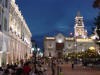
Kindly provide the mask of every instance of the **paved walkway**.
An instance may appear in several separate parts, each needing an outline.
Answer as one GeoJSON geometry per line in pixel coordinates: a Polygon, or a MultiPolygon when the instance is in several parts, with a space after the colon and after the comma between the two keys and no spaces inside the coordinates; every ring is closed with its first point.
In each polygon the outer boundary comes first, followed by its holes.
{"type": "MultiPolygon", "coordinates": [[[[62,68],[63,75],[100,75],[100,69],[96,69],[88,67],[84,67],[80,65],[75,65],[74,69],[71,68],[71,64],[64,64],[59,66],[62,68]]],[[[47,75],[52,75],[51,69],[49,68],[48,67],[47,75]]],[[[57,68],[55,68],[56,72],[56,74],[54,75],[57,75],[57,68]]]]}
{"type": "Polygon", "coordinates": [[[65,65],[60,65],[62,69],[63,75],[100,75],[100,69],[96,69],[88,67],[84,67],[80,65],[75,65],[74,69],[71,68],[71,64],[63,64],[65,65]]]}

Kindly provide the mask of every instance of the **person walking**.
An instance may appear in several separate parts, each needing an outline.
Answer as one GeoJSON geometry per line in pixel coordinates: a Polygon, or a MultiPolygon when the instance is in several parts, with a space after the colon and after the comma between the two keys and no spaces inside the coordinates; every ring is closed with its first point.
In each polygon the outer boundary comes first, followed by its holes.
{"type": "Polygon", "coordinates": [[[0,69],[0,75],[3,75],[3,71],[1,66],[0,69]]]}
{"type": "Polygon", "coordinates": [[[74,61],[72,59],[72,69],[74,69],[74,61]]]}
{"type": "Polygon", "coordinates": [[[63,75],[63,73],[61,68],[60,66],[60,71],[59,75],[63,75]]]}
{"type": "Polygon", "coordinates": [[[51,67],[52,71],[52,75],[55,75],[55,64],[54,60],[52,60],[52,64],[51,67]]]}
{"type": "Polygon", "coordinates": [[[23,68],[24,72],[24,75],[29,75],[29,73],[31,70],[30,65],[29,67],[29,63],[26,62],[23,68]]]}

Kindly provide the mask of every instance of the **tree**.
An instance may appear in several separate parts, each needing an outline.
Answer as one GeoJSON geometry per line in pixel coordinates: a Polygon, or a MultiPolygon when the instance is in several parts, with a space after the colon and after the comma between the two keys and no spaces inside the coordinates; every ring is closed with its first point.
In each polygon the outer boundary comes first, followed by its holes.
{"type": "MultiPolygon", "coordinates": [[[[99,37],[100,40],[100,13],[99,11],[99,15],[98,15],[96,19],[95,17],[95,23],[93,24],[95,24],[97,28],[96,31],[99,37]]],[[[95,8],[98,8],[100,10],[100,0],[95,0],[93,4],[94,9],[95,8]]]]}
{"type": "Polygon", "coordinates": [[[99,37],[100,40],[100,13],[97,17],[96,19],[95,17],[95,23],[94,24],[96,25],[97,29],[96,30],[97,34],[99,37]]]}
{"type": "Polygon", "coordinates": [[[100,0],[95,0],[93,4],[93,7],[96,8],[100,9],[100,0]]]}

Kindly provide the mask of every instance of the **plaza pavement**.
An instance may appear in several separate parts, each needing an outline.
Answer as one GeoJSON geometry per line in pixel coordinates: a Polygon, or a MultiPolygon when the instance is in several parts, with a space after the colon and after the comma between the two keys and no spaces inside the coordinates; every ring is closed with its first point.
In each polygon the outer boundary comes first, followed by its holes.
{"type": "MultiPolygon", "coordinates": [[[[75,65],[74,69],[71,68],[71,64],[65,64],[61,65],[58,65],[61,67],[63,74],[64,75],[100,75],[100,67],[99,69],[97,68],[88,67],[84,67],[80,65],[75,65]]],[[[47,75],[52,75],[51,69],[49,68],[48,67],[47,75]]],[[[54,75],[57,75],[57,68],[55,68],[56,72],[56,74],[54,75]]]]}

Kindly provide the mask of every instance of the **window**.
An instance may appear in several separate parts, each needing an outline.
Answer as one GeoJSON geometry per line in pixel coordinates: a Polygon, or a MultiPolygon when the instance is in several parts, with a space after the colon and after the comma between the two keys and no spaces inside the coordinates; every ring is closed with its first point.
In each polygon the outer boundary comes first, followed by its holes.
{"type": "Polygon", "coordinates": [[[2,13],[1,15],[2,10],[0,6],[0,30],[1,30],[2,18],[2,13]]]}
{"type": "Polygon", "coordinates": [[[4,30],[7,31],[7,19],[5,17],[4,22],[4,30]]]}
{"type": "Polygon", "coordinates": [[[10,27],[10,31],[12,31],[12,27],[10,27]]]}
{"type": "Polygon", "coordinates": [[[5,7],[8,8],[8,0],[5,0],[5,7]]]}
{"type": "Polygon", "coordinates": [[[21,38],[24,42],[24,33],[22,33],[22,36],[21,38]]]}
{"type": "Polygon", "coordinates": [[[2,4],[2,0],[0,0],[0,4],[2,4]]]}

